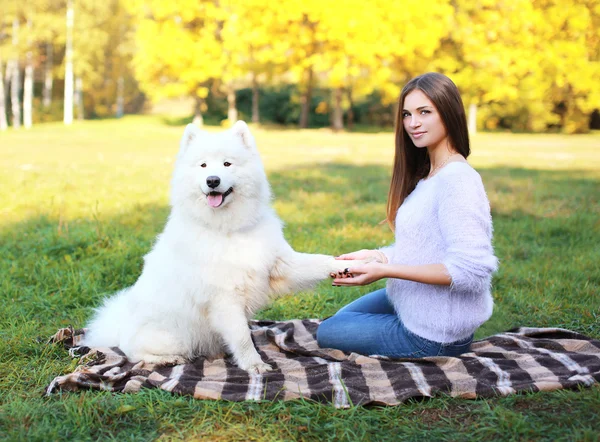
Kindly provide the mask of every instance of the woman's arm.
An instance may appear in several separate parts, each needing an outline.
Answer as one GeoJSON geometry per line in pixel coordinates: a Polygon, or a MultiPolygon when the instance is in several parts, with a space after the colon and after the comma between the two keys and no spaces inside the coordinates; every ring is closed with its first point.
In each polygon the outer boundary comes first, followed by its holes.
{"type": "Polygon", "coordinates": [[[336,260],[357,260],[376,261],[382,263],[388,263],[391,252],[392,247],[385,247],[387,248],[373,250],[369,249],[363,249],[358,251],[340,255],[336,257],[336,260]]]}
{"type": "Polygon", "coordinates": [[[449,286],[453,283],[445,264],[410,265],[392,264],[385,264],[374,262],[359,266],[349,266],[346,274],[336,275],[332,285],[337,286],[358,286],[370,284],[378,280],[385,278],[394,278],[408,280],[428,284],[449,286]]]}
{"type": "Polygon", "coordinates": [[[446,246],[445,255],[441,262],[445,265],[452,280],[452,285],[455,290],[463,292],[480,293],[490,290],[491,276],[498,266],[498,261],[494,254],[492,243],[492,222],[489,204],[481,178],[476,172],[468,173],[460,173],[454,168],[454,172],[439,175],[439,194],[438,219],[440,230],[446,246]]]}

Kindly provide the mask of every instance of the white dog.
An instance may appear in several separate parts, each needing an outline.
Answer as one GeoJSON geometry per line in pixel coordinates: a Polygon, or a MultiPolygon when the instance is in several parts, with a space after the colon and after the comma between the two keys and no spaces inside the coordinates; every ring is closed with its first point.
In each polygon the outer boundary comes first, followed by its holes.
{"type": "Polygon", "coordinates": [[[179,364],[201,355],[212,357],[222,354],[225,345],[240,368],[261,373],[272,368],[261,359],[253,345],[247,321],[276,295],[309,289],[332,273],[342,271],[348,264],[325,255],[298,253],[284,239],[281,222],[270,206],[271,192],[253,137],[244,121],[239,121],[230,129],[217,135],[204,132],[192,125],[187,126],[181,141],[172,181],[170,216],[163,232],[159,235],[153,248],[144,258],[143,272],[135,284],[107,299],[90,323],[83,344],[90,347],[119,347],[130,360],[161,364],[179,364]]]}

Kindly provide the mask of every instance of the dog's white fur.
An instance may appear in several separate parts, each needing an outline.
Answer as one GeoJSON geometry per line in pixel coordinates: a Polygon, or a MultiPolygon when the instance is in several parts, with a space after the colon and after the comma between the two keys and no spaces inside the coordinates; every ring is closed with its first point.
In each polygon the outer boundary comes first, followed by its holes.
{"type": "Polygon", "coordinates": [[[270,206],[271,192],[253,137],[244,121],[238,121],[231,129],[217,134],[206,133],[192,125],[187,126],[181,141],[172,181],[171,212],[164,230],[158,237],[153,249],[144,258],[143,272],[135,284],[107,299],[90,323],[83,344],[90,347],[119,347],[130,360],[161,364],[176,364],[191,360],[200,355],[215,357],[227,349],[231,352],[238,366],[246,370],[262,372],[272,369],[261,358],[253,345],[247,321],[276,295],[309,289],[334,272],[342,271],[348,264],[325,255],[298,253],[284,239],[281,222],[270,206]],[[209,206],[207,196],[211,190],[225,193],[230,188],[234,189],[217,208],[209,206]],[[220,185],[214,189],[208,188],[207,177],[220,177],[220,185]]]}

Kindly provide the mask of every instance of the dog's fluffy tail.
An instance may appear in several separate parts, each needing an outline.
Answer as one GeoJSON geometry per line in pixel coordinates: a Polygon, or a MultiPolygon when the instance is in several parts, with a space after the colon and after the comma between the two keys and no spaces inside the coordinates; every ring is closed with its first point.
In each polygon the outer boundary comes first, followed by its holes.
{"type": "Polygon", "coordinates": [[[82,344],[89,347],[116,347],[120,345],[121,327],[127,319],[123,317],[123,314],[128,311],[127,307],[123,304],[127,302],[126,293],[129,289],[125,289],[106,299],[102,306],[97,309],[92,320],[88,323],[86,332],[82,344]]]}

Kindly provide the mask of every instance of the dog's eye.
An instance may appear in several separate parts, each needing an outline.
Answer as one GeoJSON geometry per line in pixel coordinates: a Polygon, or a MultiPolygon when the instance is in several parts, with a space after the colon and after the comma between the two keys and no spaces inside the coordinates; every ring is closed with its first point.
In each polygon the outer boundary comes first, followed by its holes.
{"type": "Polygon", "coordinates": [[[207,164],[206,163],[202,163],[201,166],[203,168],[207,167],[207,164]]]}
{"type": "Polygon", "coordinates": [[[224,162],[224,166],[226,167],[230,167],[231,165],[232,164],[228,162],[224,162]]]}

